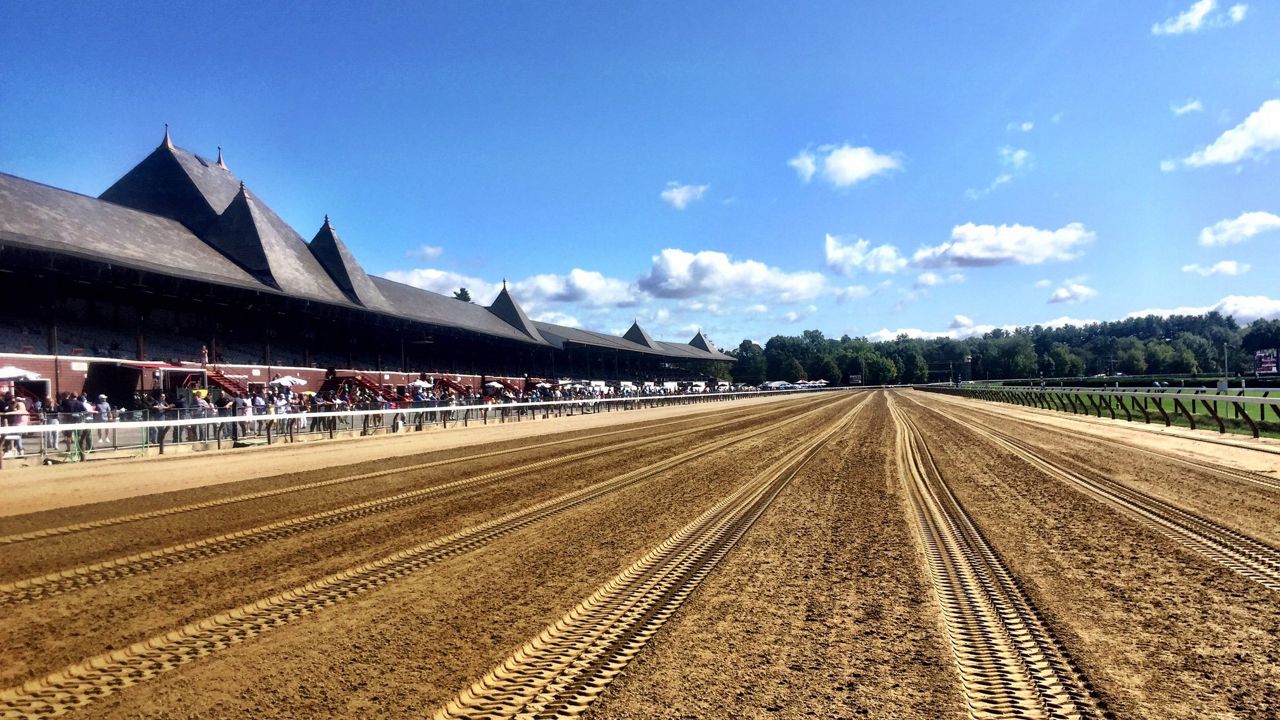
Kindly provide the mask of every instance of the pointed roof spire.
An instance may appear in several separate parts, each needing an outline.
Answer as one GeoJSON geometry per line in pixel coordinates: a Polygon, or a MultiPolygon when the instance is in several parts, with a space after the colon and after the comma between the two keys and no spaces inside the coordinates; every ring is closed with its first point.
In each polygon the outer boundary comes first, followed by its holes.
{"type": "Polygon", "coordinates": [[[243,180],[239,180],[239,194],[244,194],[246,193],[245,184],[243,180]]]}
{"type": "Polygon", "coordinates": [[[624,339],[651,349],[657,349],[656,341],[638,324],[638,317],[633,322],[633,324],[623,336],[624,339]]]}
{"type": "Polygon", "coordinates": [[[503,285],[503,289],[506,290],[507,288],[507,279],[504,277],[502,281],[503,285]]]}
{"type": "Polygon", "coordinates": [[[331,227],[330,219],[328,214],[326,213],[324,216],[324,224],[323,222],[324,227],[331,227]]]}
{"type": "Polygon", "coordinates": [[[165,123],[165,132],[164,139],[162,145],[170,150],[175,149],[171,139],[169,127],[169,123],[165,123]]]}
{"type": "Polygon", "coordinates": [[[223,169],[228,169],[225,163],[221,146],[220,145],[216,147],[218,151],[216,164],[223,169]]]}

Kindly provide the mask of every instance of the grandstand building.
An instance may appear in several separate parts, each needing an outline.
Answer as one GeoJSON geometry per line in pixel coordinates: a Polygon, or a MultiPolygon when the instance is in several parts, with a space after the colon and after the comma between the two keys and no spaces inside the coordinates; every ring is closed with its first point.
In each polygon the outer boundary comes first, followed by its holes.
{"type": "Polygon", "coordinates": [[[282,372],[318,380],[337,371],[368,378],[380,385],[396,387],[427,372],[475,382],[486,376],[511,381],[532,377],[630,381],[690,379],[711,375],[716,364],[733,362],[700,332],[688,343],[658,342],[636,323],[622,337],[531,320],[506,286],[487,308],[365,273],[326,216],[308,243],[226,166],[220,150],[213,161],[173,145],[167,129],[162,144],[96,199],[0,172],[0,365],[14,365],[41,374],[48,383],[47,394],[80,390],[94,369],[136,375],[139,390],[209,383],[235,390],[282,372]]]}

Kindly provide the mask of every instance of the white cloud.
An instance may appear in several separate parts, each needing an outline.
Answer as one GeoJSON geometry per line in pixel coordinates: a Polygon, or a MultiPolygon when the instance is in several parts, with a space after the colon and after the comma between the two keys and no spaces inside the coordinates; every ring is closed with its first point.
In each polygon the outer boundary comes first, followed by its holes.
{"type": "Polygon", "coordinates": [[[756,314],[768,313],[768,307],[763,304],[752,304],[744,308],[745,312],[756,314]]]}
{"type": "Polygon", "coordinates": [[[1061,112],[1059,112],[1054,114],[1051,118],[1051,122],[1054,124],[1059,124],[1062,119],[1064,114],[1061,112]]]}
{"type": "Polygon", "coordinates": [[[1199,243],[1203,246],[1211,246],[1237,244],[1258,235],[1280,229],[1280,216],[1268,212],[1256,211],[1243,213],[1235,219],[1225,219],[1202,229],[1199,235],[1199,243]]]}
{"type": "Polygon", "coordinates": [[[1216,303],[1206,306],[1187,306],[1165,309],[1146,309],[1130,313],[1125,317],[1132,318],[1153,315],[1166,317],[1173,315],[1201,315],[1215,310],[1225,315],[1232,315],[1239,323],[1246,324],[1258,319],[1273,319],[1280,318],[1280,299],[1275,299],[1264,296],[1243,296],[1231,295],[1223,298],[1216,303]]]}
{"type": "Polygon", "coordinates": [[[1035,287],[1041,289],[1050,287],[1052,285],[1052,281],[1046,278],[1039,280],[1035,283],[1035,287]]]}
{"type": "Polygon", "coordinates": [[[449,271],[427,268],[402,271],[391,270],[385,274],[388,279],[406,284],[443,295],[450,295],[464,286],[474,301],[482,304],[492,300],[501,288],[501,283],[492,283],[485,280],[449,271]]]}
{"type": "Polygon", "coordinates": [[[797,174],[804,183],[809,183],[817,170],[816,159],[815,155],[809,150],[802,150],[794,157],[787,162],[789,166],[796,170],[797,174]]]}
{"type": "Polygon", "coordinates": [[[900,168],[900,162],[892,156],[878,154],[871,147],[852,147],[848,145],[842,145],[831,150],[823,162],[823,176],[836,187],[848,187],[879,174],[900,168]]]}
{"type": "Polygon", "coordinates": [[[945,331],[928,331],[916,328],[901,328],[894,330],[884,328],[868,335],[869,339],[876,341],[885,341],[892,340],[902,335],[914,338],[928,339],[941,338],[961,339],[982,335],[995,329],[995,325],[977,324],[969,317],[962,315],[955,315],[945,331]]]}
{"type": "Polygon", "coordinates": [[[1099,321],[1092,319],[1079,319],[1066,316],[1060,316],[1060,317],[1039,323],[1038,324],[1046,328],[1058,328],[1066,326],[1074,326],[1081,327],[1094,324],[1098,324],[1099,321]]]}
{"type": "MultiPolygon", "coordinates": [[[[1211,144],[1187,156],[1180,161],[1183,166],[1194,167],[1236,163],[1251,158],[1255,159],[1280,148],[1280,98],[1266,101],[1240,124],[1226,131],[1211,144]]],[[[1168,171],[1175,167],[1174,161],[1164,161],[1161,165],[1162,170],[1168,171]]]]}
{"type": "Polygon", "coordinates": [[[816,272],[787,272],[754,260],[733,261],[725,252],[703,251],[695,253],[668,248],[653,256],[650,271],[638,280],[638,287],[651,295],[662,298],[688,298],[711,295],[764,296],[785,303],[809,300],[820,296],[826,289],[824,275],[816,272]]]}
{"type": "Polygon", "coordinates": [[[406,257],[430,260],[440,257],[444,251],[442,247],[429,245],[425,244],[406,252],[406,257]]]}
{"type": "Polygon", "coordinates": [[[989,194],[999,187],[1011,181],[1023,171],[1031,169],[1034,165],[1033,155],[1027,150],[1007,145],[1000,147],[997,151],[1001,165],[1007,169],[996,177],[986,188],[980,189],[970,188],[965,191],[965,196],[971,200],[976,200],[989,194]]]}
{"type": "Polygon", "coordinates": [[[1080,256],[1080,246],[1093,240],[1096,235],[1080,223],[1071,223],[1056,230],[1044,230],[1024,225],[978,225],[969,223],[953,227],[950,241],[937,246],[920,248],[913,256],[913,263],[921,267],[960,266],[985,266],[1001,264],[1016,264],[1033,265],[1051,261],[1066,261],[1080,256]]]}
{"type": "Polygon", "coordinates": [[[1217,5],[1217,0],[1198,0],[1185,11],[1152,26],[1151,33],[1157,35],[1178,35],[1197,32],[1205,27],[1223,27],[1237,24],[1244,20],[1248,9],[1247,5],[1237,4],[1230,7],[1226,12],[1211,16],[1217,5]]]}
{"type": "Polygon", "coordinates": [[[872,249],[868,240],[858,238],[851,244],[846,244],[838,237],[828,234],[825,238],[825,257],[827,267],[843,275],[851,275],[860,271],[882,273],[894,273],[906,266],[907,262],[893,245],[880,245],[872,249]]]}
{"type": "Polygon", "coordinates": [[[1034,121],[1023,121],[1021,122],[1009,122],[1006,127],[1006,130],[1010,131],[1031,132],[1034,128],[1034,121]]]}
{"type": "Polygon", "coordinates": [[[1006,145],[1000,148],[999,152],[1002,162],[1007,165],[1016,169],[1020,169],[1029,164],[1032,157],[1029,151],[1006,145]]]}
{"type": "Polygon", "coordinates": [[[834,293],[838,303],[865,298],[872,294],[873,290],[865,286],[859,285],[852,285],[837,289],[834,293]]]}
{"type": "Polygon", "coordinates": [[[817,148],[818,154],[805,148],[788,162],[803,182],[809,182],[818,169],[818,163],[820,159],[822,177],[835,187],[840,188],[849,187],[880,174],[902,168],[899,159],[891,155],[878,154],[872,147],[843,145],[825,145],[817,148]]]}
{"type": "Polygon", "coordinates": [[[916,277],[915,288],[925,288],[932,287],[943,284],[951,284],[963,282],[965,278],[963,274],[959,273],[953,273],[943,276],[933,272],[925,272],[916,277]]]}
{"type": "Polygon", "coordinates": [[[1200,99],[1189,99],[1180,105],[1170,103],[1170,110],[1174,115],[1179,116],[1193,112],[1202,112],[1204,109],[1200,99]]]}
{"type": "Polygon", "coordinates": [[[566,275],[546,274],[535,275],[515,283],[513,289],[522,302],[569,302],[595,306],[610,306],[625,307],[635,305],[638,301],[636,290],[629,282],[607,277],[598,272],[575,268],[566,275]]]}
{"type": "Polygon", "coordinates": [[[701,185],[681,184],[676,181],[670,181],[660,195],[663,200],[676,209],[683,210],[690,204],[702,198],[709,188],[709,185],[701,185]]]}
{"type": "Polygon", "coordinates": [[[791,324],[799,322],[809,317],[818,310],[815,305],[810,305],[802,310],[796,311],[790,311],[783,314],[779,319],[784,322],[791,324]]]}
{"type": "Polygon", "coordinates": [[[1252,267],[1248,264],[1239,262],[1232,260],[1225,260],[1208,267],[1197,264],[1190,264],[1182,266],[1182,271],[1189,273],[1196,273],[1202,276],[1224,275],[1233,276],[1240,275],[1248,272],[1252,267]]]}
{"type": "Polygon", "coordinates": [[[531,319],[536,321],[549,323],[569,327],[578,328],[582,327],[581,323],[574,316],[559,312],[553,311],[544,311],[535,315],[531,319]]]}
{"type": "Polygon", "coordinates": [[[1081,283],[1068,281],[1054,291],[1048,302],[1049,304],[1064,303],[1076,303],[1083,302],[1092,298],[1098,294],[1096,290],[1081,283]]]}

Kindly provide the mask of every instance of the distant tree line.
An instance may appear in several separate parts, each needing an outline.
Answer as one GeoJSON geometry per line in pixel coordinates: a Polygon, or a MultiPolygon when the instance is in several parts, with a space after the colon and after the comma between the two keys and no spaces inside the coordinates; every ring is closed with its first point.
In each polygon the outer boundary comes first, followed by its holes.
{"type": "Polygon", "coordinates": [[[916,339],[902,335],[890,341],[870,341],[864,337],[831,339],[814,329],[797,336],[773,336],[763,347],[747,339],[729,352],[738,359],[731,369],[733,381],[754,384],[770,381],[826,380],[833,384],[846,384],[852,376],[860,376],[863,384],[944,382],[953,379],[993,380],[1023,378],[1063,378],[1102,374],[1221,374],[1225,347],[1227,367],[1231,374],[1252,374],[1254,351],[1267,348],[1280,348],[1280,320],[1258,320],[1242,329],[1233,318],[1214,311],[1200,316],[1150,316],[1078,326],[1017,328],[1011,332],[1001,329],[961,340],[948,338],[916,339]]]}

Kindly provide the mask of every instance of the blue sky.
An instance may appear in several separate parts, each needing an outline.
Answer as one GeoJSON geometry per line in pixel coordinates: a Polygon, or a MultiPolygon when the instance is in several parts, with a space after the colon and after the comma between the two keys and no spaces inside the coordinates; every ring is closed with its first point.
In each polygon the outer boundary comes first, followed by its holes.
{"type": "Polygon", "coordinates": [[[158,144],[167,121],[177,145],[210,157],[221,144],[230,167],[307,239],[327,214],[367,270],[443,292],[464,284],[486,304],[506,277],[532,316],[620,334],[634,318],[663,339],[687,340],[698,327],[723,346],[816,328],[831,336],[971,335],[995,326],[1122,318],[1137,311],[1220,308],[1244,321],[1280,314],[1280,9],[1273,3],[1156,0],[1118,3],[765,3],[541,3],[297,4],[176,3],[105,6],[4,3],[0,15],[0,171],[96,196],[158,144]]]}

